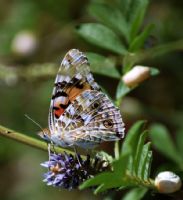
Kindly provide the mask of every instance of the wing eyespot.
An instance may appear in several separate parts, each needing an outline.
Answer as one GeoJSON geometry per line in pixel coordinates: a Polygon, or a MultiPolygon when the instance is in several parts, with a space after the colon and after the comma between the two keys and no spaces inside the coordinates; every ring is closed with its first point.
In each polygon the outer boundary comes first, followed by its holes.
{"type": "Polygon", "coordinates": [[[100,102],[94,102],[92,106],[93,110],[94,109],[98,108],[100,104],[98,103],[100,102]]]}
{"type": "Polygon", "coordinates": [[[103,125],[107,128],[112,128],[113,127],[113,123],[112,120],[105,120],[103,123],[103,125]]]}

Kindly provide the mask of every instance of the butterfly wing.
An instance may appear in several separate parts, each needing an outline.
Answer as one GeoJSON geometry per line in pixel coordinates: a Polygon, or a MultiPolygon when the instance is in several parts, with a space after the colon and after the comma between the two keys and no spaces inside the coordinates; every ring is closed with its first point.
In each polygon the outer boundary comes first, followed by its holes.
{"type": "Polygon", "coordinates": [[[64,142],[66,147],[67,146],[77,145],[86,148],[91,148],[96,145],[104,141],[113,141],[118,140],[124,137],[124,126],[119,109],[115,107],[109,98],[103,93],[99,91],[93,90],[86,90],[79,95],[68,107],[58,121],[56,125],[57,130],[57,141],[62,141],[62,147],[64,142]]]}
{"type": "Polygon", "coordinates": [[[55,131],[55,125],[60,117],[64,112],[65,110],[76,98],[78,96],[84,91],[87,90],[100,90],[100,89],[99,85],[95,82],[93,77],[90,71],[88,60],[84,54],[78,50],[76,49],[71,49],[65,56],[62,62],[57,75],[56,78],[53,90],[48,120],[49,122],[49,128],[52,133],[56,132],[55,131]]]}

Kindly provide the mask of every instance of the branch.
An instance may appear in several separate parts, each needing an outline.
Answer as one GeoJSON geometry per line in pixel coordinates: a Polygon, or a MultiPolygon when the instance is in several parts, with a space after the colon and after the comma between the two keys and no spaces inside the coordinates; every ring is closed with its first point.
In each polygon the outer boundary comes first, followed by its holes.
{"type": "MultiPolygon", "coordinates": [[[[2,64],[0,64],[0,80],[4,80],[6,83],[11,85],[11,81],[13,83],[21,79],[35,81],[43,78],[47,78],[54,77],[58,70],[59,64],[49,63],[42,63],[38,64],[35,64],[27,66],[5,66],[2,64]]],[[[138,53],[130,53],[125,56],[127,61],[125,62],[134,63],[132,64],[141,62],[145,60],[151,59],[155,57],[161,56],[170,52],[172,52],[178,50],[183,50],[183,40],[177,40],[179,41],[170,42],[166,44],[159,45],[152,48],[137,52],[138,53]]],[[[121,63],[121,56],[119,59],[121,63]]]]}
{"type": "MultiPolygon", "coordinates": [[[[11,139],[24,144],[41,150],[48,151],[48,148],[46,142],[41,141],[37,139],[33,138],[21,133],[15,131],[0,125],[0,135],[11,139]]],[[[61,153],[65,152],[69,154],[73,154],[73,152],[69,150],[63,149],[59,147],[55,147],[53,148],[57,151],[55,152],[61,153]]]]}
{"type": "Polygon", "coordinates": [[[58,70],[58,65],[51,63],[46,63],[42,64],[35,64],[27,66],[5,66],[1,64],[0,67],[0,79],[5,81],[6,82],[11,84],[11,81],[15,82],[22,79],[27,81],[29,80],[33,81],[34,80],[38,80],[41,78],[45,78],[54,77],[58,70]]]}

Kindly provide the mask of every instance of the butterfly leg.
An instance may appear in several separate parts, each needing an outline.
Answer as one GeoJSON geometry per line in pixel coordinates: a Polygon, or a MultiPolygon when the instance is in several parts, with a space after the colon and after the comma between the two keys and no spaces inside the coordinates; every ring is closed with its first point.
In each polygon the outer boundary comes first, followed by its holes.
{"type": "Polygon", "coordinates": [[[48,152],[49,162],[50,160],[50,156],[52,152],[51,148],[52,150],[53,148],[53,151],[54,155],[56,151],[55,150],[53,142],[51,140],[51,143],[47,143],[48,152]]]}
{"type": "Polygon", "coordinates": [[[76,147],[74,145],[74,151],[78,162],[80,167],[82,166],[79,159],[76,147]]]}
{"type": "Polygon", "coordinates": [[[47,143],[48,152],[49,162],[50,160],[51,148],[51,144],[49,143],[47,143]]]}
{"type": "Polygon", "coordinates": [[[56,152],[55,147],[53,142],[51,140],[52,150],[53,148],[53,153],[56,154],[56,152]]]}

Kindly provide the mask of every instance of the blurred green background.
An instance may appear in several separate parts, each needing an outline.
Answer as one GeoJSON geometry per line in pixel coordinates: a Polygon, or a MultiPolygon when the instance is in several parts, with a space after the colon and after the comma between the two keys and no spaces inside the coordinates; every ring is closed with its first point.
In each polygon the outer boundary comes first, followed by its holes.
{"type": "MultiPolygon", "coordinates": [[[[1,0],[0,11],[0,64],[1,68],[0,85],[0,116],[1,124],[18,131],[34,137],[39,130],[32,122],[25,118],[24,114],[27,114],[34,119],[44,127],[47,127],[47,118],[54,77],[60,62],[66,52],[72,48],[77,48],[83,51],[90,51],[106,53],[100,49],[83,41],[76,33],[75,27],[84,22],[92,22],[96,20],[87,13],[87,6],[90,1],[72,0],[46,0],[42,1],[30,0],[25,1],[21,0],[7,1],[1,0]],[[7,66],[14,70],[20,69],[29,68],[34,64],[44,68],[45,63],[54,63],[53,71],[50,76],[46,76],[37,78],[20,78],[10,74],[7,76],[3,74],[7,66]]],[[[176,132],[183,132],[183,94],[182,90],[183,82],[183,59],[181,50],[154,59],[150,59],[143,63],[144,65],[157,67],[161,73],[147,81],[124,98],[122,105],[122,111],[125,123],[127,128],[138,119],[146,119],[150,122],[159,122],[163,123],[170,129],[173,139],[176,132]]],[[[39,164],[47,159],[47,153],[37,150],[2,137],[0,137],[0,199],[5,200],[19,200],[24,199],[28,200],[37,199],[41,200],[54,199],[103,199],[105,195],[97,196],[92,195],[92,191],[70,191],[60,190],[46,186],[42,181],[43,170],[39,164]]],[[[183,35],[183,2],[176,0],[152,0],[148,9],[145,21],[153,22],[156,26],[152,37],[149,38],[148,45],[163,44],[181,39],[183,35]]],[[[98,75],[95,75],[96,80],[114,97],[117,80],[98,75]],[[114,84],[111,87],[111,80],[114,84]]],[[[157,152],[153,162],[153,171],[155,171],[158,165],[165,164],[170,165],[169,161],[162,157],[157,152]]],[[[120,193],[119,195],[116,199],[120,199],[120,193]]]]}

